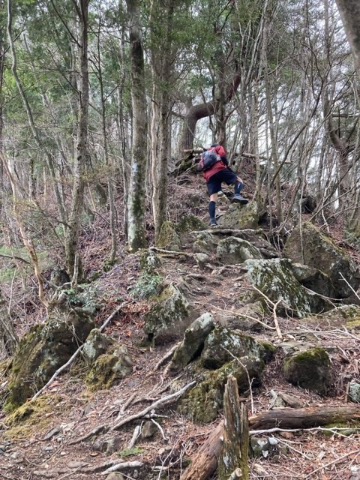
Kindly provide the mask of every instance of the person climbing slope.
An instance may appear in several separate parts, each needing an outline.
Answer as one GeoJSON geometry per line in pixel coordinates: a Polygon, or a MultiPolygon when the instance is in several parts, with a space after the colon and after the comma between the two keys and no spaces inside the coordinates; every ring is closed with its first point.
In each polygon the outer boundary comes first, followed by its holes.
{"type": "Polygon", "coordinates": [[[240,177],[236,175],[236,173],[231,170],[227,157],[227,153],[224,147],[218,144],[213,144],[209,149],[202,154],[201,159],[198,165],[198,170],[203,172],[204,178],[207,184],[208,195],[210,196],[209,205],[210,227],[217,227],[216,214],[216,203],[218,198],[218,194],[221,190],[221,186],[223,182],[229,185],[234,185],[234,195],[231,201],[245,205],[249,202],[241,195],[241,191],[244,189],[244,185],[240,177]]]}

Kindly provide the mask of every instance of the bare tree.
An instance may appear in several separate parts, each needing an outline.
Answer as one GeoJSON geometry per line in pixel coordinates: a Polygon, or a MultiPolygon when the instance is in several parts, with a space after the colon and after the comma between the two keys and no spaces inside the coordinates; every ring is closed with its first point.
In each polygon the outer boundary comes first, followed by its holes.
{"type": "Polygon", "coordinates": [[[130,25],[131,62],[132,92],[133,124],[133,137],[130,182],[128,196],[128,246],[130,251],[135,251],[146,245],[144,218],[145,214],[145,186],[147,159],[147,113],[145,89],[145,77],[144,58],[139,17],[138,0],[126,0],[128,10],[130,25]]]}

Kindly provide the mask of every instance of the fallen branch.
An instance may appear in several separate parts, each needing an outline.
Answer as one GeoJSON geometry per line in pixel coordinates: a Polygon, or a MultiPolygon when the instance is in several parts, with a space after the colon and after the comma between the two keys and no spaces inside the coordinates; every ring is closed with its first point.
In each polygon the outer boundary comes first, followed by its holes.
{"type": "Polygon", "coordinates": [[[121,420],[111,427],[111,431],[117,430],[124,425],[136,419],[140,418],[144,416],[151,411],[159,407],[163,407],[163,406],[173,402],[183,395],[187,390],[194,386],[196,382],[194,381],[182,387],[183,388],[176,392],[158,400],[153,403],[138,413],[121,420]]]}
{"type": "MultiPolygon", "coordinates": [[[[59,375],[69,367],[81,352],[83,348],[84,344],[77,349],[67,362],[63,365],[57,370],[55,372],[48,382],[32,397],[31,401],[33,401],[39,397],[53,382],[59,375]]],[[[103,331],[116,314],[117,314],[124,305],[124,303],[115,309],[112,313],[106,320],[100,328],[99,331],[103,331]]]]}
{"type": "Polygon", "coordinates": [[[113,472],[126,469],[129,468],[139,468],[143,466],[145,464],[142,462],[138,461],[135,461],[131,462],[124,462],[116,464],[104,471],[102,474],[103,475],[113,472]]]}
{"type": "Polygon", "coordinates": [[[262,291],[255,286],[253,284],[253,287],[258,293],[262,295],[266,302],[272,306],[274,323],[277,334],[280,340],[282,340],[283,336],[279,326],[278,320],[276,312],[278,306],[282,301],[282,299],[280,299],[275,303],[268,298],[262,291]]]}

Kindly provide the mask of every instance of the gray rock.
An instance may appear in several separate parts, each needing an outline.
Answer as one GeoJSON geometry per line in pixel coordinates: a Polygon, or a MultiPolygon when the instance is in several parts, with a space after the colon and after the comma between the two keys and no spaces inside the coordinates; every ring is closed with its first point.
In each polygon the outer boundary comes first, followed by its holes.
{"type": "Polygon", "coordinates": [[[170,370],[177,371],[181,369],[191,362],[194,358],[200,354],[206,339],[209,334],[215,327],[213,316],[209,313],[204,313],[187,328],[184,334],[184,339],[175,352],[170,366],[170,370]]]}
{"type": "Polygon", "coordinates": [[[248,275],[251,283],[273,302],[276,303],[280,300],[282,301],[278,307],[278,311],[286,313],[287,311],[299,317],[303,317],[312,313],[317,313],[331,308],[331,304],[318,295],[308,292],[298,281],[293,274],[291,262],[286,259],[271,259],[267,260],[247,260],[245,263],[248,269],[248,275]]]}
{"type": "Polygon", "coordinates": [[[227,363],[233,359],[248,356],[249,356],[263,362],[265,354],[265,348],[254,339],[253,337],[245,335],[240,332],[221,327],[217,327],[207,336],[203,351],[201,355],[201,363],[204,368],[211,369],[216,369],[227,363]]]}
{"type": "Polygon", "coordinates": [[[99,329],[93,329],[90,333],[83,347],[83,351],[82,352],[85,359],[87,363],[92,364],[98,357],[106,352],[110,346],[114,343],[112,339],[105,334],[101,333],[99,329]]]}
{"type": "Polygon", "coordinates": [[[125,477],[119,472],[112,472],[107,476],[105,480],[125,480],[125,477]]]}
{"type": "Polygon", "coordinates": [[[352,402],[356,403],[360,403],[360,385],[359,383],[351,382],[349,388],[349,397],[352,402]]]}
{"type": "Polygon", "coordinates": [[[286,243],[284,251],[285,255],[295,262],[301,263],[315,268],[319,270],[329,277],[334,287],[334,292],[337,298],[345,298],[350,296],[360,285],[360,275],[355,263],[351,259],[344,250],[340,248],[327,236],[311,223],[307,222],[300,227],[296,227],[291,234],[286,243]]]}
{"type": "Polygon", "coordinates": [[[246,240],[245,240],[231,236],[227,238],[220,241],[217,248],[217,257],[222,263],[227,264],[233,264],[242,263],[248,259],[261,259],[263,258],[259,250],[246,240]]]}
{"type": "Polygon", "coordinates": [[[141,438],[144,439],[148,439],[154,437],[154,436],[157,432],[157,428],[155,424],[154,423],[150,421],[146,421],[143,425],[141,431],[141,438]]]}
{"type": "Polygon", "coordinates": [[[189,303],[185,297],[175,285],[171,284],[165,287],[158,298],[153,302],[149,311],[145,314],[144,319],[145,323],[144,330],[147,335],[149,341],[154,344],[159,343],[165,343],[173,340],[183,334],[190,322],[190,312],[189,303]]]}

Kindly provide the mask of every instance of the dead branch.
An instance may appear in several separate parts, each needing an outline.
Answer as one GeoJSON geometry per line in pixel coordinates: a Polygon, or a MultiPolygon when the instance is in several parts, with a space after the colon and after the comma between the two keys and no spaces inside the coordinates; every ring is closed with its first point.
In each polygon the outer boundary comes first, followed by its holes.
{"type": "Polygon", "coordinates": [[[183,388],[176,392],[158,400],[153,403],[138,413],[121,420],[111,427],[111,431],[117,430],[124,425],[134,420],[142,417],[151,411],[159,407],[162,407],[177,400],[189,389],[197,383],[194,381],[182,387],[183,388]]]}
{"type": "Polygon", "coordinates": [[[283,301],[280,299],[275,303],[268,298],[262,291],[255,286],[253,285],[254,290],[255,290],[261,295],[262,295],[265,300],[268,304],[272,306],[274,323],[277,334],[280,340],[282,340],[283,336],[279,326],[278,320],[276,312],[278,305],[283,301]]]}

